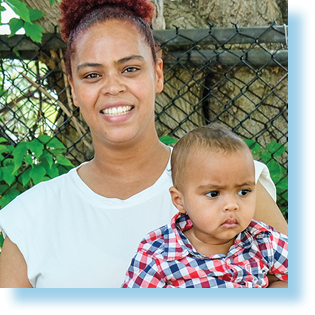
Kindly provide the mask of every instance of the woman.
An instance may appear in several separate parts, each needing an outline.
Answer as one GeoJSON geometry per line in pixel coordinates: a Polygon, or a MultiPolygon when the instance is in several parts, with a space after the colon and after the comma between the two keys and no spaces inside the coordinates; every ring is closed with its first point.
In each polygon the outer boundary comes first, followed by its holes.
{"type": "MultiPolygon", "coordinates": [[[[62,34],[68,45],[66,61],[74,102],[80,109],[91,130],[95,152],[93,160],[81,165],[67,174],[47,182],[39,184],[18,197],[0,212],[0,227],[6,237],[0,258],[0,287],[121,287],[125,272],[141,239],[147,232],[165,224],[177,212],[172,203],[168,189],[172,184],[169,169],[170,148],[160,142],[155,130],[154,115],[155,94],[163,90],[163,62],[156,57],[153,37],[147,22],[152,18],[154,10],[152,4],[146,0],[129,1],[119,0],[83,0],[77,1],[63,0],[61,4],[62,18],[62,34]]],[[[256,176],[266,188],[259,183],[256,214],[255,218],[274,226],[279,231],[287,233],[287,224],[267,190],[274,195],[275,189],[262,164],[256,163],[256,176]]]]}

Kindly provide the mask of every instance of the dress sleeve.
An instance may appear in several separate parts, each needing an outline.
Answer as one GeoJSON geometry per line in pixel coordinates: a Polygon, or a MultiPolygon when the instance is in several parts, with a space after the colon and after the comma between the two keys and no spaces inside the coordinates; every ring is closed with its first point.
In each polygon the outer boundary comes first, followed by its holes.
{"type": "Polygon", "coordinates": [[[165,282],[162,277],[158,267],[159,263],[154,258],[149,256],[146,252],[138,252],[132,260],[130,266],[127,271],[125,276],[125,280],[121,288],[162,288],[166,286],[165,282]]]}
{"type": "Polygon", "coordinates": [[[255,169],[255,180],[257,184],[258,180],[264,187],[268,192],[270,194],[274,201],[276,201],[276,189],[275,185],[272,180],[270,176],[270,173],[268,167],[263,163],[258,161],[254,161],[255,169]]]}

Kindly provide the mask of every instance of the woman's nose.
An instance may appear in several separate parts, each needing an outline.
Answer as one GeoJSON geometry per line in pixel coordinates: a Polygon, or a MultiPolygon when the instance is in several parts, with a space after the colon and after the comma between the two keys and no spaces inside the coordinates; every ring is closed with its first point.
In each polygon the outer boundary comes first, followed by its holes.
{"type": "Polygon", "coordinates": [[[116,95],[126,90],[126,87],[121,78],[119,78],[119,75],[115,74],[108,74],[104,80],[104,83],[102,88],[102,92],[103,94],[116,95]]]}

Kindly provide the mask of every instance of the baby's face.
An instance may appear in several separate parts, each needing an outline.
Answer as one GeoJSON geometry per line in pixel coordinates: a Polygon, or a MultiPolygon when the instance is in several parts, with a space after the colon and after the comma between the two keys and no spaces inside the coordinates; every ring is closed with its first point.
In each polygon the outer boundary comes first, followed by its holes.
{"type": "Polygon", "coordinates": [[[188,214],[193,223],[194,234],[201,240],[208,243],[221,244],[232,239],[247,227],[254,216],[256,199],[255,182],[255,172],[253,159],[250,152],[245,150],[240,150],[230,153],[221,153],[216,151],[196,150],[187,157],[185,170],[183,170],[183,182],[181,186],[182,200],[184,209],[188,214]]]}

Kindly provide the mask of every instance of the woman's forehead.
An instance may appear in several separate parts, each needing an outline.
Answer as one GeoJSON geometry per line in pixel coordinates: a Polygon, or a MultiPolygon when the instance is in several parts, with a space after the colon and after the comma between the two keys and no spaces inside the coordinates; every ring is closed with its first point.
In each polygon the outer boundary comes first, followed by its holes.
{"type": "Polygon", "coordinates": [[[150,53],[150,48],[146,43],[143,36],[136,26],[131,23],[132,22],[124,21],[111,20],[104,22],[98,23],[83,31],[77,38],[75,43],[76,53],[88,52],[92,53],[96,53],[99,51],[106,53],[106,51],[116,50],[115,54],[124,55],[140,55],[150,53]]]}

